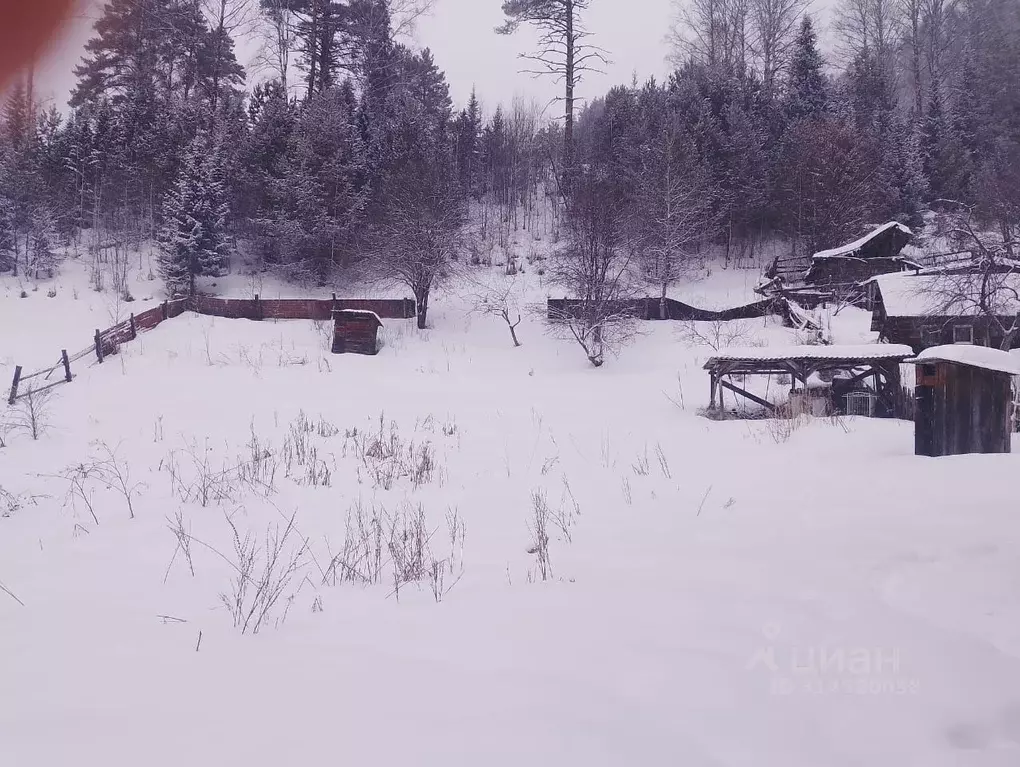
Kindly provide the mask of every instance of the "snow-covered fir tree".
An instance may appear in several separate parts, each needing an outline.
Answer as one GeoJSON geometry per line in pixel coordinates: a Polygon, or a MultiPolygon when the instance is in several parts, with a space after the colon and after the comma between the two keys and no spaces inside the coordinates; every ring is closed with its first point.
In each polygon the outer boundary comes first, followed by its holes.
{"type": "Polygon", "coordinates": [[[795,40],[789,68],[786,104],[787,112],[792,119],[815,117],[827,111],[829,104],[828,86],[824,71],[824,60],[818,48],[817,38],[811,18],[805,14],[802,20],[799,32],[795,40]]]}
{"type": "Polygon", "coordinates": [[[158,265],[168,296],[194,295],[196,291],[196,277],[200,275],[216,275],[225,270],[229,261],[226,225],[229,210],[226,202],[220,163],[220,148],[206,133],[199,133],[189,146],[183,158],[178,176],[164,202],[162,213],[163,225],[159,238],[158,265]]]}

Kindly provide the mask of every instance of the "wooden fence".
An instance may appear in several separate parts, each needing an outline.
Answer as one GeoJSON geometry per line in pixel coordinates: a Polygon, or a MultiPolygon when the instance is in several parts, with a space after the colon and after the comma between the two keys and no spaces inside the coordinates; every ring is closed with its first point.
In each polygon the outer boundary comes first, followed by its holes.
{"type": "Polygon", "coordinates": [[[8,401],[11,406],[27,391],[19,391],[25,382],[44,376],[44,381],[49,381],[55,371],[63,366],[63,376],[42,386],[33,386],[28,390],[36,392],[73,380],[71,364],[94,354],[99,363],[103,363],[106,357],[116,353],[120,345],[135,339],[139,333],[152,330],[164,321],[175,318],[188,311],[203,315],[239,319],[259,320],[285,319],[327,321],[331,319],[333,310],[349,309],[375,312],[381,319],[411,319],[417,316],[416,302],[411,299],[339,299],[335,294],[329,299],[274,299],[264,300],[257,296],[252,299],[238,299],[197,296],[165,302],[137,315],[131,314],[129,318],[105,330],[96,330],[91,344],[72,356],[62,349],[60,358],[54,366],[24,375],[22,366],[16,366],[8,401]]]}
{"type": "MultiPolygon", "coordinates": [[[[734,308],[719,310],[707,310],[697,308],[673,299],[649,298],[609,302],[609,311],[614,314],[629,315],[636,319],[647,320],[723,321],[761,318],[769,314],[782,313],[782,309],[776,300],[771,298],[734,308]]],[[[560,320],[575,316],[585,311],[585,301],[578,299],[564,299],[548,299],[547,310],[549,319],[560,320]]]]}

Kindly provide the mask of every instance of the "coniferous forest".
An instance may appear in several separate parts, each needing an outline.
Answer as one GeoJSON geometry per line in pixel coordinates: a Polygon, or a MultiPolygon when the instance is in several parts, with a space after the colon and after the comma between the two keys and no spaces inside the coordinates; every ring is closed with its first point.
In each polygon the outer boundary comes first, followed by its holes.
{"type": "Polygon", "coordinates": [[[484,93],[456,106],[431,52],[411,45],[403,26],[424,4],[394,0],[107,0],[78,67],[68,110],[40,109],[27,76],[5,96],[0,137],[0,268],[30,273],[52,270],[67,251],[126,250],[131,243],[157,242],[159,275],[170,295],[194,292],[196,275],[221,273],[241,243],[252,262],[322,284],[343,271],[401,282],[415,293],[424,325],[430,292],[465,248],[462,233],[470,221],[504,244],[514,230],[532,226],[543,199],[561,203],[571,247],[606,271],[621,253],[662,291],[682,275],[685,258],[712,247],[735,259],[754,255],[763,242],[781,240],[795,255],[834,246],[878,221],[916,222],[935,201],[952,200],[968,206],[1012,251],[1020,221],[1020,4],[1017,0],[845,0],[823,19],[808,15],[802,0],[685,0],[676,7],[671,74],[664,81],[630,82],[602,94],[586,92],[584,75],[610,56],[584,26],[591,4],[614,0],[508,0],[502,4],[506,24],[491,33],[511,35],[523,25],[539,32],[538,50],[521,50],[524,62],[557,79],[563,99],[545,112],[521,100],[483,110],[484,93]],[[264,39],[258,78],[247,73],[234,52],[240,35],[264,39]],[[837,42],[832,51],[820,48],[818,25],[833,28],[837,42]]]}

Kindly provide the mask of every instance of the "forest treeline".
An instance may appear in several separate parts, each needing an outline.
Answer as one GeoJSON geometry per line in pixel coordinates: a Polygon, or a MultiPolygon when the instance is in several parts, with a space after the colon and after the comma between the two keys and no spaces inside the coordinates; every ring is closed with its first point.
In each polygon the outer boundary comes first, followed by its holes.
{"type": "Polygon", "coordinates": [[[543,111],[521,100],[483,113],[480,94],[457,110],[431,53],[399,43],[401,26],[424,6],[417,0],[107,0],[78,68],[68,114],[39,109],[27,76],[7,94],[0,127],[0,266],[26,272],[52,269],[63,243],[98,249],[151,239],[159,243],[159,270],[170,294],[193,292],[195,275],[220,273],[240,239],[258,262],[322,280],[342,267],[402,281],[427,312],[429,292],[457,254],[460,233],[474,208],[504,245],[517,227],[528,227],[537,201],[547,194],[563,204],[573,251],[624,256],[664,290],[682,274],[689,256],[715,246],[740,257],[779,237],[802,254],[843,242],[867,225],[896,219],[913,224],[934,200],[949,199],[971,206],[1011,249],[1020,219],[1020,6],[1019,0],[842,0],[834,19],[839,45],[826,61],[801,0],[691,0],[678,6],[673,73],[665,80],[624,84],[579,106],[584,74],[606,57],[583,24],[592,0],[506,0],[504,35],[530,24],[540,32],[540,49],[523,53],[563,84],[562,108],[543,111]],[[240,35],[263,38],[259,84],[251,88],[234,50],[240,35]]]}

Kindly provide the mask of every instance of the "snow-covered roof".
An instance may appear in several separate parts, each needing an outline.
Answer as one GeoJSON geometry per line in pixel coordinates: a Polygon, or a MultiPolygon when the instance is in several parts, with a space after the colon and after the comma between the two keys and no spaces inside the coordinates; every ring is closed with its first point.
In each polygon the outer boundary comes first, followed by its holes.
{"type": "Polygon", "coordinates": [[[354,309],[339,309],[335,311],[343,313],[357,315],[374,318],[380,326],[383,324],[380,318],[376,312],[368,310],[354,309]]]}
{"type": "Polygon", "coordinates": [[[850,256],[858,251],[874,238],[891,229],[898,229],[908,236],[912,236],[913,232],[910,228],[896,221],[890,221],[867,234],[854,242],[839,247],[818,252],[811,257],[814,259],[820,259],[850,256]]]}
{"type": "MultiPolygon", "coordinates": [[[[931,275],[904,273],[893,273],[875,277],[870,280],[878,285],[886,317],[909,317],[940,316],[953,317],[976,316],[983,314],[977,300],[982,290],[980,274],[931,275]]],[[[999,316],[1010,316],[1020,311],[1020,303],[1013,292],[1020,293],[1020,273],[992,275],[991,288],[986,288],[993,309],[999,316]]]]}
{"type": "Polygon", "coordinates": [[[1020,375],[1020,358],[1010,353],[993,348],[969,344],[954,344],[928,348],[920,353],[915,359],[909,361],[915,364],[925,364],[933,362],[951,362],[982,369],[1006,373],[1013,375],[1020,375]]]}
{"type": "Polygon", "coordinates": [[[768,361],[797,360],[805,359],[822,360],[836,360],[851,359],[869,360],[911,357],[914,352],[910,346],[895,344],[862,344],[860,345],[804,345],[755,347],[722,349],[712,355],[713,360],[768,361]]]}

